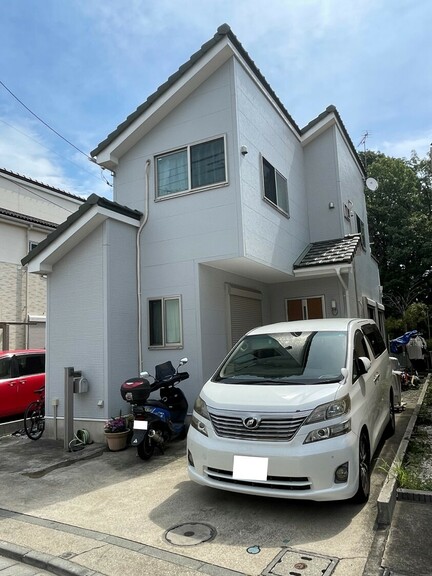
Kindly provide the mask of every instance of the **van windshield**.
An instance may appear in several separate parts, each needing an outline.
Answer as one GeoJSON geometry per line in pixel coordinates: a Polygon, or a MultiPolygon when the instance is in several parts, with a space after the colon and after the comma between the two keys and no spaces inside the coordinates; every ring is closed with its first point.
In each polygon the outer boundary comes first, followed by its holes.
{"type": "Polygon", "coordinates": [[[341,369],[346,363],[346,353],[347,333],[342,331],[312,331],[310,332],[288,332],[246,336],[238,342],[213,378],[214,381],[245,384],[270,383],[310,384],[314,383],[323,384],[342,380],[341,369]]]}

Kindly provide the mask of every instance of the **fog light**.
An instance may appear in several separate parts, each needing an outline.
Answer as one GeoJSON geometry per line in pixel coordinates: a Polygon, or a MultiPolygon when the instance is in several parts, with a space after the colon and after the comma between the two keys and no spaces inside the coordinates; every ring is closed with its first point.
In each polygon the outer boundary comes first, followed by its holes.
{"type": "Polygon", "coordinates": [[[349,466],[348,462],[346,462],[340,466],[336,469],[334,479],[336,484],[337,483],[346,483],[348,479],[349,466]]]}
{"type": "Polygon", "coordinates": [[[208,436],[208,434],[207,429],[205,424],[199,420],[193,415],[191,421],[191,426],[203,435],[208,436]]]}
{"type": "Polygon", "coordinates": [[[191,453],[189,449],[188,451],[187,458],[188,458],[188,462],[192,467],[196,467],[194,465],[194,461],[191,453]]]}

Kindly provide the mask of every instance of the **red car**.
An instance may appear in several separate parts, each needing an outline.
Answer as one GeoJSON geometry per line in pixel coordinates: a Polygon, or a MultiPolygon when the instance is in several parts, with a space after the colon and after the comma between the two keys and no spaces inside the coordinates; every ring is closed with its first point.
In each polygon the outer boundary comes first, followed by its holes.
{"type": "Polygon", "coordinates": [[[0,418],[23,414],[27,406],[37,397],[34,391],[45,385],[45,349],[29,349],[27,350],[14,350],[0,351],[0,418]]]}

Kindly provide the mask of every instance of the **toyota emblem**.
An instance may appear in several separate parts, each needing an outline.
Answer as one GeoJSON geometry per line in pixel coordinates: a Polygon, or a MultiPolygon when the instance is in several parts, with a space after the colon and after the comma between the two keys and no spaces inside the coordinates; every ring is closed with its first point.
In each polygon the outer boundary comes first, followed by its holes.
{"type": "Polygon", "coordinates": [[[253,417],[248,417],[243,420],[243,425],[248,429],[256,429],[259,425],[259,421],[257,418],[253,417]]]}

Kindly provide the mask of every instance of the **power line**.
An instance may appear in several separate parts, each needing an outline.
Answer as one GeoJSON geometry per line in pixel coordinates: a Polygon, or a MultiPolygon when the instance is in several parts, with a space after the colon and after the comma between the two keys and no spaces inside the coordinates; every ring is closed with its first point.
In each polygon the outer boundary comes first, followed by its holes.
{"type": "MultiPolygon", "coordinates": [[[[94,159],[72,143],[53,128],[35,113],[14,94],[0,79],[0,83],[11,96],[18,102],[31,114],[39,121],[45,126],[59,137],[68,144],[93,163],[95,163],[94,159]]],[[[112,187],[112,184],[104,177],[102,173],[103,167],[99,166],[101,170],[101,178],[104,180],[106,184],[112,187]]]]}
{"type": "Polygon", "coordinates": [[[90,160],[93,161],[91,157],[65,138],[58,132],[48,124],[36,114],[19,99],[0,79],[0,84],[7,90],[12,97],[16,100],[30,113],[38,120],[63,140],[79,152],[85,156],[90,160]]]}
{"type": "Polygon", "coordinates": [[[19,129],[0,118],[0,122],[1,122],[10,128],[21,134],[27,138],[33,141],[50,152],[65,160],[70,163],[94,177],[99,178],[95,174],[84,168],[78,164],[72,161],[67,158],[63,157],[56,151],[46,146],[36,139],[31,136],[25,132],[19,129]]]}

